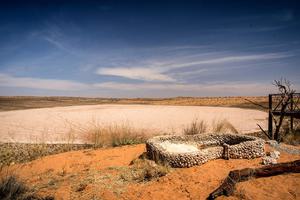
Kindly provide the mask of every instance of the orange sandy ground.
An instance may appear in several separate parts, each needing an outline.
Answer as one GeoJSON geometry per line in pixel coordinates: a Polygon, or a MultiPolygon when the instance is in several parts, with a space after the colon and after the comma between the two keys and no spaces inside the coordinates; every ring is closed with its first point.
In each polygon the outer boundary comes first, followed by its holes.
{"type": "MultiPolygon", "coordinates": [[[[138,183],[122,181],[119,177],[119,174],[129,169],[130,162],[145,151],[145,145],[138,145],[96,150],[87,150],[65,153],[49,156],[24,164],[13,165],[9,168],[29,185],[38,190],[40,195],[54,195],[57,200],[64,199],[78,199],[82,200],[99,199],[130,199],[161,200],[166,199],[170,200],[174,199],[178,200],[193,199],[206,199],[209,194],[220,185],[229,172],[231,170],[249,167],[260,167],[261,158],[250,160],[239,159],[235,160],[214,160],[200,166],[182,169],[175,169],[167,175],[158,179],[145,183],[138,183]],[[82,183],[86,183],[87,187],[81,191],[77,191],[79,187],[82,183]]],[[[255,179],[245,182],[237,184],[237,189],[233,197],[220,197],[217,199],[253,199],[258,200],[273,199],[300,199],[300,174],[288,174],[265,178],[255,179]]],[[[279,162],[285,162],[300,159],[300,155],[290,155],[282,152],[279,162]]],[[[271,148],[266,146],[267,150],[271,148]]]]}

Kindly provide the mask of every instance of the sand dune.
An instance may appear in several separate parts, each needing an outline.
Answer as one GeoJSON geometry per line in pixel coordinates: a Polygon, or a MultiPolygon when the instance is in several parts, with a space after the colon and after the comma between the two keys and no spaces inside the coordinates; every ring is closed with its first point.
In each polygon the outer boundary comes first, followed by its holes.
{"type": "Polygon", "coordinates": [[[85,129],[96,124],[106,125],[123,124],[139,129],[145,129],[151,132],[156,132],[181,134],[184,127],[185,127],[195,119],[206,121],[209,126],[213,123],[219,120],[226,119],[235,126],[240,133],[248,133],[258,130],[257,123],[261,124],[262,127],[266,127],[267,121],[267,113],[261,111],[255,110],[235,108],[196,106],[176,106],[154,105],[91,105],[87,106],[80,106],[60,107],[23,110],[0,112],[0,142],[49,142],[54,143],[67,142],[71,134],[76,133],[76,138],[75,142],[80,143],[80,130],[85,129]]]}

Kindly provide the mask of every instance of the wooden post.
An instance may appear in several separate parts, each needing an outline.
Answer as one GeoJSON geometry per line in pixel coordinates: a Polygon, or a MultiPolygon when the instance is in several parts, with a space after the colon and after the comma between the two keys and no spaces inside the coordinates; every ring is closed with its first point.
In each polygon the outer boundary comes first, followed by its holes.
{"type": "Polygon", "coordinates": [[[269,94],[269,110],[268,125],[268,133],[271,139],[274,139],[273,132],[273,126],[272,111],[272,96],[273,95],[269,94]]]}
{"type": "Polygon", "coordinates": [[[223,145],[224,150],[223,148],[223,158],[227,160],[231,159],[230,158],[229,149],[229,145],[225,143],[223,145]]]}
{"type": "Polygon", "coordinates": [[[290,126],[291,132],[293,132],[293,99],[294,101],[293,96],[293,92],[291,95],[291,107],[290,105],[291,111],[290,109],[291,113],[292,111],[290,121],[290,126]]]}

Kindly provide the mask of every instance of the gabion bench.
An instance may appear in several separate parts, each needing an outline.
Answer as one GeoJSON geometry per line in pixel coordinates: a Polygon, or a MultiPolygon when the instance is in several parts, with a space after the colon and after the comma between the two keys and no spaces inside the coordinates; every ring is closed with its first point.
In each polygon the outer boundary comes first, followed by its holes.
{"type": "Polygon", "coordinates": [[[163,162],[168,164],[173,167],[190,167],[208,162],[210,160],[222,158],[227,159],[248,159],[260,157],[264,155],[264,140],[253,136],[230,134],[201,134],[197,135],[175,136],[174,135],[164,136],[157,136],[150,139],[146,142],[147,155],[151,159],[157,162],[163,162]]]}

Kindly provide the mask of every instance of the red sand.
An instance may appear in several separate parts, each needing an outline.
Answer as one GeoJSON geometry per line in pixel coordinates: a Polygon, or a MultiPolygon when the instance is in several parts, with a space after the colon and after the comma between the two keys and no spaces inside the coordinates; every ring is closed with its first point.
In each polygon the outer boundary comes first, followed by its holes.
{"type": "MultiPolygon", "coordinates": [[[[135,145],[106,149],[78,151],[59,154],[42,158],[29,163],[11,166],[11,168],[19,177],[30,185],[39,188],[40,194],[45,195],[54,195],[58,200],[63,199],[78,199],[82,200],[97,199],[123,199],[138,200],[142,199],[149,200],[155,199],[164,200],[206,199],[209,194],[220,185],[229,172],[231,170],[249,167],[261,167],[260,158],[251,160],[240,159],[224,160],[220,159],[209,162],[200,166],[182,169],[175,169],[166,176],[160,178],[146,183],[133,183],[118,181],[117,176],[121,168],[125,170],[129,166],[131,161],[141,155],[145,150],[145,145],[135,145]],[[76,191],[79,184],[84,182],[87,183],[85,188],[81,191],[76,191]]],[[[245,182],[237,184],[237,189],[234,196],[230,197],[221,197],[217,199],[253,199],[257,200],[276,199],[300,199],[300,174],[288,174],[265,178],[255,179],[245,182]]],[[[300,159],[300,155],[290,155],[282,152],[279,162],[285,162],[300,159]]]]}

